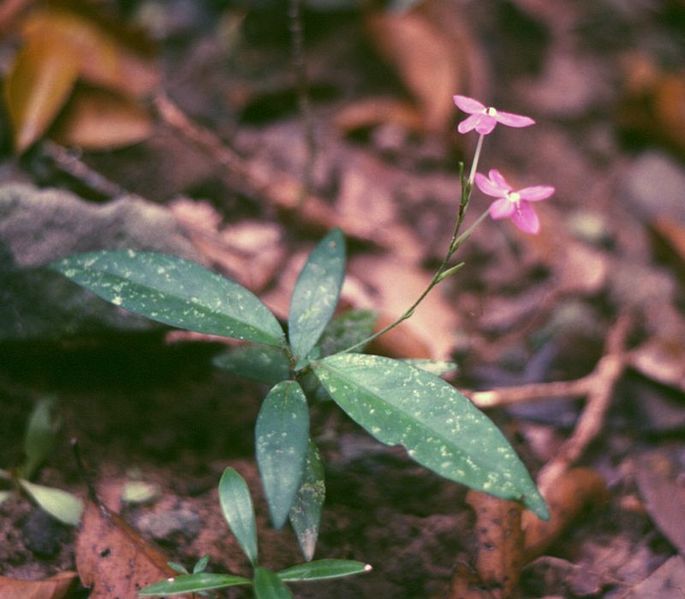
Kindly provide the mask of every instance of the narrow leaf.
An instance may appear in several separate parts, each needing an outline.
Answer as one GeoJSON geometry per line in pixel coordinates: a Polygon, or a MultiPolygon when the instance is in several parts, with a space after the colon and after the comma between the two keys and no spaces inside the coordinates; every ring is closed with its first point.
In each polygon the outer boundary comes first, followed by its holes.
{"type": "Polygon", "coordinates": [[[368,572],[372,570],[371,566],[362,562],[352,560],[334,559],[323,559],[293,566],[280,571],[277,574],[281,580],[288,582],[294,582],[330,579],[344,577],[368,572]]]}
{"type": "Polygon", "coordinates": [[[162,253],[128,250],[117,250],[78,254],[53,263],[51,267],[111,303],[159,322],[198,332],[238,338],[280,347],[285,341],[283,332],[277,320],[264,304],[248,290],[227,278],[218,275],[193,262],[162,253]]]}
{"type": "Polygon", "coordinates": [[[209,562],[209,555],[205,555],[197,561],[193,567],[193,574],[197,574],[201,573],[205,571],[209,562]]]}
{"type": "Polygon", "coordinates": [[[0,504],[1,504],[10,497],[11,493],[11,491],[0,491],[0,504]]]}
{"type": "Polygon", "coordinates": [[[321,241],[311,253],[298,278],[292,295],[288,322],[290,343],[295,357],[304,360],[315,345],[335,311],[344,277],[345,261],[345,241],[341,231],[335,228],[321,241]]]}
{"type": "Polygon", "coordinates": [[[272,386],[289,378],[290,374],[289,362],[286,354],[283,349],[271,346],[251,345],[245,345],[231,348],[214,357],[213,361],[214,365],[235,375],[272,386]]]}
{"type": "Polygon", "coordinates": [[[214,590],[241,585],[247,585],[252,584],[250,580],[244,577],[226,574],[200,572],[192,574],[184,574],[161,581],[145,587],[139,591],[139,596],[147,597],[152,596],[167,596],[195,592],[214,590]]]}
{"type": "Polygon", "coordinates": [[[68,525],[74,526],[78,526],[83,510],[83,504],[81,500],[68,492],[62,490],[33,483],[23,479],[19,479],[19,483],[22,487],[35,501],[41,508],[55,518],[68,525]]]}
{"type": "Polygon", "coordinates": [[[252,500],[246,483],[239,473],[232,468],[226,468],[220,480],[219,487],[219,497],[223,514],[230,528],[246,556],[254,566],[257,562],[258,554],[256,524],[252,500]]]}
{"type": "Polygon", "coordinates": [[[308,446],[309,424],[309,414],[306,398],[299,384],[294,381],[283,381],[275,386],[263,401],[255,426],[256,455],[262,480],[274,527],[281,528],[285,522],[302,480],[308,446]]]}
{"type": "Polygon", "coordinates": [[[254,591],[256,599],[292,599],[293,596],[291,592],[281,580],[278,575],[271,571],[261,567],[256,567],[253,581],[254,591]]]}
{"type": "Polygon", "coordinates": [[[306,561],[311,561],[314,554],[319,531],[322,509],[325,498],[325,477],[323,463],[316,445],[310,440],[301,484],[289,513],[289,519],[298,541],[302,553],[306,561]]]}
{"type": "Polygon", "coordinates": [[[526,469],[506,439],[495,425],[466,398],[453,387],[438,377],[399,361],[382,357],[357,354],[338,354],[313,363],[313,368],[323,386],[347,414],[383,443],[403,445],[414,460],[442,476],[505,499],[521,500],[540,517],[548,518],[547,507],[526,469]]]}
{"type": "Polygon", "coordinates": [[[44,398],[36,404],[30,417],[24,441],[24,452],[27,458],[20,470],[23,478],[30,479],[49,454],[54,444],[59,426],[59,422],[53,415],[55,401],[54,398],[44,398]]]}
{"type": "Polygon", "coordinates": [[[6,100],[14,131],[14,144],[18,153],[22,153],[44,134],[66,102],[76,82],[80,66],[79,59],[73,48],[59,43],[57,36],[49,35],[33,36],[20,51],[5,83],[6,100]]]}

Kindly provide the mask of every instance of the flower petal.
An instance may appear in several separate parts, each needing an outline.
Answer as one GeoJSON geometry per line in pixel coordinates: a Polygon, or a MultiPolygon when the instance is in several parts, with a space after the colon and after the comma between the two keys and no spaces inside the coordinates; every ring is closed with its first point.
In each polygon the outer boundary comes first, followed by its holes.
{"type": "Polygon", "coordinates": [[[491,169],[488,174],[491,181],[505,193],[512,191],[512,187],[501,174],[499,170],[495,169],[491,169]]]}
{"type": "Polygon", "coordinates": [[[472,114],[463,121],[459,123],[458,128],[459,133],[466,133],[470,131],[475,128],[480,121],[481,115],[479,114],[472,114]]]}
{"type": "Polygon", "coordinates": [[[486,135],[490,133],[496,127],[497,121],[493,117],[486,114],[477,115],[480,119],[475,128],[477,132],[481,135],[486,135]]]}
{"type": "Polygon", "coordinates": [[[555,193],[555,188],[550,186],[533,186],[524,188],[518,191],[518,193],[522,200],[531,201],[539,201],[547,199],[555,193]]]}
{"type": "Polygon", "coordinates": [[[480,191],[489,196],[503,198],[506,196],[507,190],[502,188],[479,172],[475,174],[475,182],[480,191]]]}
{"type": "Polygon", "coordinates": [[[454,95],[453,98],[455,104],[464,112],[471,114],[480,113],[484,112],[486,108],[483,104],[476,100],[472,98],[460,95],[454,95]]]}
{"type": "Polygon", "coordinates": [[[492,203],[488,210],[491,217],[495,220],[497,220],[511,217],[514,213],[516,209],[516,205],[512,202],[505,198],[501,198],[492,203]]]}
{"type": "Polygon", "coordinates": [[[507,126],[520,128],[521,127],[526,127],[534,124],[536,122],[531,118],[526,116],[505,112],[498,111],[494,117],[497,121],[507,126]]]}
{"type": "Polygon", "coordinates": [[[522,201],[518,203],[516,210],[512,214],[511,219],[515,226],[525,233],[536,234],[540,231],[540,224],[538,216],[532,207],[526,201],[522,201]]]}

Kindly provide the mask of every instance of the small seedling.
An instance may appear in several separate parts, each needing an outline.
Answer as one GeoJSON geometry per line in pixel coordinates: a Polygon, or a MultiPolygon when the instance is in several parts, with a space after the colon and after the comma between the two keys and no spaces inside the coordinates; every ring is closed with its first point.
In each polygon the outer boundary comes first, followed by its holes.
{"type": "Polygon", "coordinates": [[[31,480],[52,450],[60,424],[54,413],[55,399],[47,397],[37,402],[30,417],[24,439],[24,448],[25,460],[19,467],[9,470],[0,469],[0,480],[15,488],[11,490],[0,490],[0,504],[14,492],[23,492],[30,496],[40,508],[64,524],[74,526],[78,525],[83,509],[83,505],[80,499],[65,491],[31,482],[31,480]]]}
{"type": "Polygon", "coordinates": [[[237,471],[231,468],[226,468],[219,483],[219,498],[223,514],[240,547],[252,566],[253,574],[252,579],[227,573],[209,573],[204,571],[209,560],[206,556],[197,562],[191,574],[180,564],[169,564],[179,575],[148,586],[139,592],[142,597],[174,595],[193,592],[200,593],[234,586],[251,585],[256,599],[288,599],[294,597],[285,584],[291,582],[305,582],[326,580],[358,574],[370,571],[372,567],[354,560],[326,559],[306,562],[275,572],[259,565],[256,521],[251,497],[246,483],[237,471]]]}

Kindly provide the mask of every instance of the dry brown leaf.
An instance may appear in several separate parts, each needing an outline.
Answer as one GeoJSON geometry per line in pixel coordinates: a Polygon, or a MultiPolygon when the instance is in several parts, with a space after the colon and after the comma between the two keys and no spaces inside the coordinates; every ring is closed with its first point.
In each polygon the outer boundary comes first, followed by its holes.
{"type": "Polygon", "coordinates": [[[77,576],[76,572],[68,571],[64,571],[44,580],[19,580],[0,576],[0,596],[4,599],[60,599],[66,595],[77,576]]]}
{"type": "Polygon", "coordinates": [[[525,532],[525,556],[527,562],[542,554],[545,550],[566,528],[588,504],[605,502],[608,494],[603,478],[594,470],[587,468],[575,468],[567,471],[543,491],[551,515],[548,521],[541,520],[527,510],[523,515],[522,526],[525,532]]]}
{"type": "Polygon", "coordinates": [[[640,492],[645,501],[647,510],[651,518],[663,534],[677,548],[681,555],[685,555],[685,520],[683,516],[685,512],[685,488],[682,483],[682,465],[676,452],[670,453],[667,448],[663,448],[642,454],[637,460],[636,478],[640,492]]]}
{"type": "Polygon", "coordinates": [[[138,143],[149,137],[153,130],[153,122],[151,117],[141,104],[134,100],[108,91],[93,89],[81,89],[70,102],[65,113],[59,120],[54,138],[60,143],[92,150],[104,150],[138,143]]]}
{"type": "Polygon", "coordinates": [[[58,37],[48,31],[41,35],[30,38],[25,46],[19,52],[7,78],[5,88],[6,100],[14,132],[14,144],[17,152],[22,153],[44,134],[70,96],[78,76],[79,62],[74,47],[60,43],[58,37]]]}
{"type": "Polygon", "coordinates": [[[460,87],[460,57],[456,56],[447,38],[442,31],[421,14],[415,11],[396,13],[385,11],[368,13],[366,17],[366,24],[371,40],[385,59],[394,66],[398,74],[417,101],[422,113],[424,126],[429,131],[444,131],[454,114],[452,96],[460,87]]]}
{"type": "Polygon", "coordinates": [[[32,13],[24,25],[24,35],[29,40],[50,35],[63,46],[73,49],[77,54],[79,61],[79,74],[81,78],[95,85],[115,90],[128,95],[141,96],[152,92],[158,84],[159,78],[157,71],[152,64],[126,47],[96,23],[70,11],[57,8],[49,8],[32,13]]]}
{"type": "Polygon", "coordinates": [[[675,329],[672,336],[653,336],[644,343],[630,353],[630,365],[644,375],[660,383],[685,391],[685,338],[675,329]]]}
{"type": "Polygon", "coordinates": [[[659,82],[654,92],[655,115],[661,130],[665,138],[682,152],[685,152],[685,73],[666,74],[659,82]]]}
{"type": "Polygon", "coordinates": [[[343,133],[349,133],[357,130],[369,128],[379,124],[390,123],[395,124],[412,131],[423,131],[423,120],[417,109],[408,103],[393,98],[379,97],[372,97],[353,102],[345,106],[336,115],[334,121],[335,126],[343,133]]]}
{"type": "Polygon", "coordinates": [[[110,599],[114,597],[121,599],[136,599],[139,590],[148,585],[176,574],[167,564],[167,558],[157,549],[148,543],[117,514],[102,506],[89,501],[86,506],[76,543],[76,561],[77,569],[83,585],[91,588],[90,599],[110,599]]]}
{"type": "Polygon", "coordinates": [[[510,597],[515,594],[523,561],[523,534],[521,528],[521,519],[522,507],[519,503],[505,500],[483,493],[471,490],[467,495],[466,500],[476,514],[476,521],[474,525],[477,545],[476,566],[481,582],[490,592],[492,599],[510,597]]]}

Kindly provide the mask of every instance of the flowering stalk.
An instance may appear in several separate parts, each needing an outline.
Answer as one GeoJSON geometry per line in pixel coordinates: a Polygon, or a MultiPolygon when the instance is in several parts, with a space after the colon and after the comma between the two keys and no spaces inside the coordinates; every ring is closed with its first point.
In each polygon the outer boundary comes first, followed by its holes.
{"type": "Polygon", "coordinates": [[[475,99],[455,94],[453,98],[456,105],[469,116],[458,124],[458,132],[464,134],[474,129],[479,135],[468,178],[464,174],[464,165],[460,162],[460,173],[461,195],[453,232],[446,254],[427,286],[419,296],[399,318],[364,340],[347,348],[344,352],[357,350],[394,328],[412,316],[415,310],[436,285],[462,268],[463,262],[450,266],[451,259],[457,251],[489,214],[495,220],[510,218],[518,228],[528,233],[537,233],[539,229],[539,219],[529,203],[546,199],[554,193],[554,188],[549,186],[528,187],[515,191],[496,169],[490,169],[488,178],[477,171],[479,161],[485,136],[491,133],[498,124],[519,128],[530,126],[536,122],[532,118],[487,107],[475,99]],[[482,193],[498,198],[489,208],[481,214],[467,230],[460,233],[469,204],[474,183],[482,193]]]}

